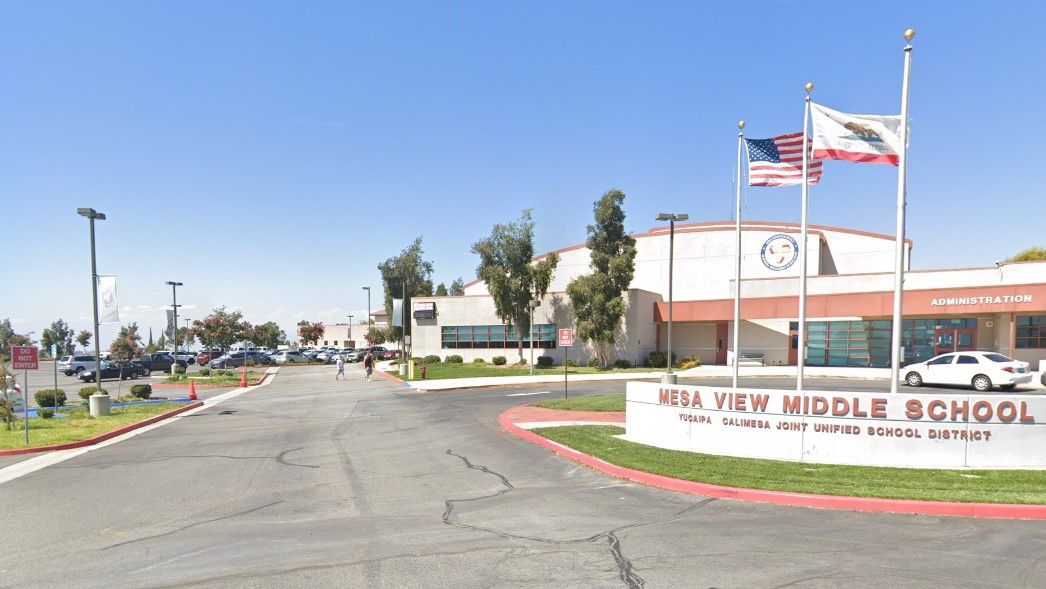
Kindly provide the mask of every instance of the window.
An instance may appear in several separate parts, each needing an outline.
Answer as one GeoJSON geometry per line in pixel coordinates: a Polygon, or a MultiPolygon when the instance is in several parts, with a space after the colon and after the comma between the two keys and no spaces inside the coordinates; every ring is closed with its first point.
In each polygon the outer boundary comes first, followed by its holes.
{"type": "Polygon", "coordinates": [[[940,365],[951,364],[954,357],[953,355],[944,355],[937,358],[931,360],[926,364],[931,365],[940,365]]]}
{"type": "Polygon", "coordinates": [[[1001,363],[1012,362],[1013,360],[1003,355],[995,353],[984,354],[984,357],[994,362],[1001,363]]]}
{"type": "Polygon", "coordinates": [[[959,355],[956,364],[978,364],[979,362],[976,357],[964,355],[959,355]]]}
{"type": "MultiPolygon", "coordinates": [[[[480,325],[476,326],[442,326],[441,331],[441,345],[444,349],[467,348],[491,348],[498,349],[507,348],[511,349],[517,347],[517,333],[514,327],[503,325],[480,325]]],[[[552,324],[533,325],[534,348],[554,349],[556,345],[556,325],[552,324]]],[[[530,348],[530,338],[525,336],[522,343],[524,348],[530,348]]]]}
{"type": "Polygon", "coordinates": [[[1016,319],[1016,327],[1015,342],[1016,348],[1046,348],[1046,316],[1018,316],[1016,319]]]}

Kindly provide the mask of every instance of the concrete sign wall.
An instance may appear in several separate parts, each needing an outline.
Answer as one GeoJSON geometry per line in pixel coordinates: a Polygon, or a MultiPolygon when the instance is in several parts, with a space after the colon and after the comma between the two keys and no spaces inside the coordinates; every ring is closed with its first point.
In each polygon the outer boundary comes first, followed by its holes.
{"type": "Polygon", "coordinates": [[[627,383],[626,440],[664,448],[722,455],[817,463],[932,468],[973,468],[1046,469],[1046,395],[920,394],[808,391],[800,395],[793,391],[762,389],[741,389],[631,382],[627,383]]]}

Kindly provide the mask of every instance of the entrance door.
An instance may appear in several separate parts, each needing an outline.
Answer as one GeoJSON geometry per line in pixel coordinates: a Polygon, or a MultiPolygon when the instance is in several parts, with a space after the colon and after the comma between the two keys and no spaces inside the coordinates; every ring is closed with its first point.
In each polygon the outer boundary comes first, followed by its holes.
{"type": "Polygon", "coordinates": [[[952,352],[963,351],[971,351],[976,349],[976,330],[971,329],[939,328],[935,330],[934,339],[934,355],[938,355],[952,352]]]}
{"type": "Polygon", "coordinates": [[[715,364],[720,365],[725,365],[727,362],[727,355],[728,323],[718,323],[716,326],[716,355],[715,364]]]}

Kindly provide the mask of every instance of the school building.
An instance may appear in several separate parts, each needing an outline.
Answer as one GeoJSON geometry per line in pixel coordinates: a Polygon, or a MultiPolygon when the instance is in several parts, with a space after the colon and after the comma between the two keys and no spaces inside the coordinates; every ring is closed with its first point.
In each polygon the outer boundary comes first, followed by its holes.
{"type": "MultiPolygon", "coordinates": [[[[906,271],[905,276],[903,343],[906,363],[917,362],[947,351],[990,350],[1031,362],[1033,370],[1046,355],[1046,262],[1002,262],[980,267],[906,271]]],[[[806,245],[808,257],[808,366],[889,367],[895,245],[894,237],[848,228],[810,225],[806,245]]],[[[673,351],[681,358],[695,356],[706,364],[727,364],[732,335],[736,237],[733,221],[676,225],[674,263],[673,351]]],[[[747,222],[742,225],[741,353],[759,354],[767,365],[795,364],[798,356],[797,332],[800,230],[798,224],[778,222],[747,222]]],[[[517,345],[515,332],[495,315],[493,302],[481,280],[466,285],[464,296],[413,298],[411,318],[413,356],[459,354],[467,360],[503,355],[513,361],[517,345]]],[[[667,225],[634,235],[637,247],[634,278],[627,292],[628,310],[621,322],[613,356],[637,364],[652,351],[666,349],[669,235],[667,225]]],[[[555,329],[573,325],[570,303],[565,291],[571,279],[590,272],[588,248],[583,244],[556,250],[560,258],[549,292],[535,311],[535,356],[548,355],[561,362],[565,351],[556,349],[555,329]]],[[[579,342],[570,351],[571,358],[590,358],[592,350],[579,342]]],[[[910,265],[912,243],[906,243],[906,264],[910,265]]]]}

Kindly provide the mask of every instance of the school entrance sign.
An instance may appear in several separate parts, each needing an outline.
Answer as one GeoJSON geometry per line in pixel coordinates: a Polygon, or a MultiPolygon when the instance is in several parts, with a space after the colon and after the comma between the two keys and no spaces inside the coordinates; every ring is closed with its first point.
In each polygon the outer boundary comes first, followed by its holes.
{"type": "Polygon", "coordinates": [[[722,455],[815,463],[927,468],[1046,469],[1046,395],[908,394],[809,391],[801,394],[791,391],[763,389],[742,389],[629,382],[627,388],[625,440],[664,448],[722,455]]]}

